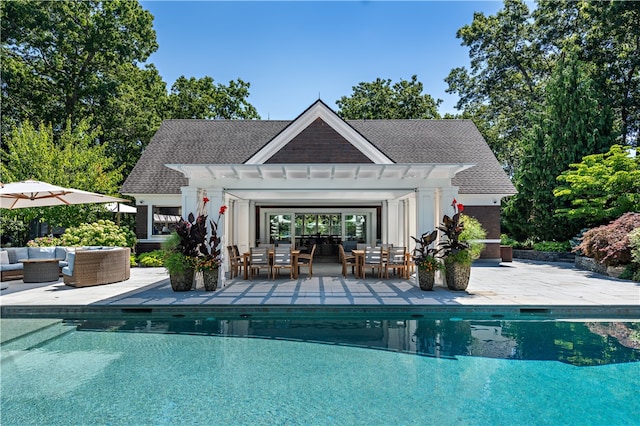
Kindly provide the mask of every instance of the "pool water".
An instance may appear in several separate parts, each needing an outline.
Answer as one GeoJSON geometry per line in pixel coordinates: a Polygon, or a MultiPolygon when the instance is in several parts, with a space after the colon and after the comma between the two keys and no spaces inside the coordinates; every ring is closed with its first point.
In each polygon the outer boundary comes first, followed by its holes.
{"type": "MultiPolygon", "coordinates": [[[[453,319],[385,319],[313,320],[309,319],[183,320],[92,320],[52,321],[21,336],[3,338],[1,373],[1,425],[227,425],[347,425],[474,425],[535,424],[618,425],[637,424],[640,413],[640,400],[637,396],[640,373],[640,322],[484,321],[453,319]]],[[[2,319],[3,331],[21,321],[2,319]]]]}

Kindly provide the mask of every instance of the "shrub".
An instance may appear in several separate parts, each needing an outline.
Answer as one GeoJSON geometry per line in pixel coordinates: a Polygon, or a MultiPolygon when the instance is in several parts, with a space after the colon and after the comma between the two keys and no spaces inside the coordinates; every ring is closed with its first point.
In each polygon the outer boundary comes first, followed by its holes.
{"type": "Polygon", "coordinates": [[[632,261],[640,266],[640,228],[636,228],[628,234],[629,242],[631,253],[632,261]]]}
{"type": "Polygon", "coordinates": [[[635,229],[640,227],[640,213],[630,213],[625,214],[610,224],[591,229],[584,233],[582,241],[580,245],[574,251],[581,250],[586,256],[594,258],[595,260],[608,266],[614,266],[627,264],[631,262],[631,253],[629,233],[635,229]]]}
{"type": "Polygon", "coordinates": [[[62,245],[60,239],[55,237],[45,236],[43,237],[39,237],[34,239],[27,242],[27,247],[53,247],[62,245]]]}
{"type": "Polygon", "coordinates": [[[62,245],[71,246],[106,246],[129,247],[133,249],[136,241],[135,234],[126,228],[122,228],[118,226],[113,222],[108,220],[98,220],[97,222],[89,224],[83,224],[77,227],[68,228],[60,238],[62,245]]]}
{"type": "Polygon", "coordinates": [[[486,232],[480,223],[476,218],[469,216],[463,214],[461,218],[464,224],[464,228],[460,236],[460,242],[469,242],[469,253],[472,260],[478,259],[486,244],[477,241],[486,239],[486,232]]]}
{"type": "Polygon", "coordinates": [[[569,241],[564,242],[542,241],[544,242],[535,243],[533,246],[534,250],[540,251],[553,252],[567,252],[571,251],[571,245],[569,241]]]}
{"type": "Polygon", "coordinates": [[[166,255],[166,252],[162,250],[156,250],[154,251],[140,254],[138,257],[138,261],[141,266],[148,267],[164,267],[164,259],[166,255]]]}
{"type": "Polygon", "coordinates": [[[518,243],[515,239],[511,238],[506,234],[501,234],[500,239],[500,243],[501,245],[510,246],[514,246],[518,243]]]}

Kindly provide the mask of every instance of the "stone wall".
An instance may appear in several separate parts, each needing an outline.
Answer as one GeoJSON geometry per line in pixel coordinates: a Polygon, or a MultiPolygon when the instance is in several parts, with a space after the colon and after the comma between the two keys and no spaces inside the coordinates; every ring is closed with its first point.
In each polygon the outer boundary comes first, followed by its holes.
{"type": "Polygon", "coordinates": [[[583,256],[575,256],[575,265],[577,269],[586,270],[597,273],[617,278],[624,272],[626,266],[607,266],[603,264],[597,262],[595,259],[583,256]]]}
{"type": "Polygon", "coordinates": [[[529,250],[513,249],[513,258],[541,261],[550,262],[569,262],[573,263],[575,258],[574,253],[562,252],[549,252],[543,251],[529,250]]]}

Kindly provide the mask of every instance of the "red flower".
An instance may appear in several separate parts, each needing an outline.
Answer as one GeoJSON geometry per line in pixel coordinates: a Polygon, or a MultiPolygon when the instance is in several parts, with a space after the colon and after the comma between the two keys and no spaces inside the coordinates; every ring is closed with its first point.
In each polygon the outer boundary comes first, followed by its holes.
{"type": "Polygon", "coordinates": [[[454,198],[451,205],[455,208],[457,204],[457,200],[454,198]]]}
{"type": "Polygon", "coordinates": [[[223,215],[226,211],[227,210],[227,206],[223,205],[224,206],[221,206],[219,211],[219,215],[223,215]]]}
{"type": "Polygon", "coordinates": [[[463,212],[464,208],[464,205],[460,203],[459,204],[458,202],[457,207],[459,213],[463,212]]]}
{"type": "Polygon", "coordinates": [[[209,198],[205,197],[204,196],[203,200],[205,207],[206,205],[210,200],[209,198]]]}

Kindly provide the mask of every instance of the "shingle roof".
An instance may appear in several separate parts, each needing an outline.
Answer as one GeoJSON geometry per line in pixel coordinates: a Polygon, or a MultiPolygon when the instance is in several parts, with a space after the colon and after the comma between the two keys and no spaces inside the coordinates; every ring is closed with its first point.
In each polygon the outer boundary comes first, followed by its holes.
{"type": "MultiPolygon", "coordinates": [[[[157,193],[162,194],[180,194],[180,187],[189,184],[181,173],[167,168],[163,164],[242,164],[284,129],[292,121],[260,120],[189,120],[166,120],[161,125],[123,185],[121,192],[127,194],[157,193]]],[[[453,181],[454,185],[460,186],[460,192],[470,194],[513,194],[516,190],[471,120],[346,120],[351,126],[396,163],[473,163],[478,165],[458,174],[453,181]]]]}

